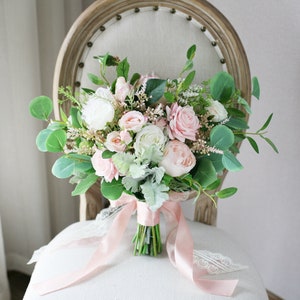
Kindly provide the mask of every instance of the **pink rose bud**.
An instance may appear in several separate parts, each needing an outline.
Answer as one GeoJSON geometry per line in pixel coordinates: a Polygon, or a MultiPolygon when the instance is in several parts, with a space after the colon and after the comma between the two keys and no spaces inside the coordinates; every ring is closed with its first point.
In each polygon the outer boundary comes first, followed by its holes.
{"type": "Polygon", "coordinates": [[[111,158],[105,160],[102,156],[103,151],[99,150],[96,150],[96,151],[92,157],[91,160],[93,167],[95,170],[96,175],[103,177],[104,177],[105,181],[110,182],[115,178],[117,180],[119,176],[119,175],[118,171],[113,163],[111,158]]]}
{"type": "Polygon", "coordinates": [[[131,131],[136,132],[140,131],[142,127],[146,124],[147,120],[147,119],[141,112],[135,111],[129,111],[122,116],[119,121],[119,125],[123,130],[127,130],[131,131]]]}
{"type": "Polygon", "coordinates": [[[159,165],[163,167],[168,175],[176,177],[186,174],[195,166],[196,162],[195,157],[187,145],[180,141],[176,140],[171,140],[173,141],[168,142],[164,150],[163,159],[161,160],[159,165]]]}
{"type": "Polygon", "coordinates": [[[128,96],[132,89],[132,86],[128,83],[126,81],[124,77],[118,77],[116,82],[115,91],[115,97],[118,101],[123,102],[124,102],[127,96],[128,96]]]}
{"type": "Polygon", "coordinates": [[[132,139],[129,133],[124,131],[118,132],[119,131],[114,131],[110,133],[107,136],[106,142],[104,144],[108,150],[115,152],[124,152],[126,148],[127,144],[129,144],[132,140],[132,139]]]}

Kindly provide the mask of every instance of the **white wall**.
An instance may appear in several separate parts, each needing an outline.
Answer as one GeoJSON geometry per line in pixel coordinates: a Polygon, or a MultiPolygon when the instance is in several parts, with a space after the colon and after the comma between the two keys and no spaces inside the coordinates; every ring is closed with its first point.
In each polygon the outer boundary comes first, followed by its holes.
{"type": "Polygon", "coordinates": [[[239,192],[234,198],[219,200],[218,226],[232,233],[253,258],[260,272],[266,287],[285,299],[300,299],[299,275],[300,265],[299,238],[300,220],[299,216],[300,204],[297,187],[299,183],[299,156],[300,98],[300,0],[294,0],[253,0],[249,1],[219,0],[210,0],[230,21],[237,31],[242,41],[249,59],[252,75],[258,76],[261,84],[261,101],[253,100],[253,115],[250,120],[250,127],[257,130],[272,111],[274,115],[268,135],[276,144],[281,152],[278,156],[263,141],[259,142],[261,153],[257,156],[247,143],[243,144],[239,158],[244,166],[244,170],[235,174],[229,174],[225,182],[226,186],[238,186],[239,192]]]}

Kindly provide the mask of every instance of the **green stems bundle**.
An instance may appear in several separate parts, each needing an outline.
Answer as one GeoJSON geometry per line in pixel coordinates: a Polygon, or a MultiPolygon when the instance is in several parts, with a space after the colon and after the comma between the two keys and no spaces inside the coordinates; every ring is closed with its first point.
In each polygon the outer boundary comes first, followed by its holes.
{"type": "Polygon", "coordinates": [[[156,256],[162,252],[162,246],[160,230],[160,226],[161,225],[157,224],[153,226],[147,226],[139,224],[138,224],[136,233],[134,237],[132,242],[134,243],[134,255],[145,255],[156,256]]]}

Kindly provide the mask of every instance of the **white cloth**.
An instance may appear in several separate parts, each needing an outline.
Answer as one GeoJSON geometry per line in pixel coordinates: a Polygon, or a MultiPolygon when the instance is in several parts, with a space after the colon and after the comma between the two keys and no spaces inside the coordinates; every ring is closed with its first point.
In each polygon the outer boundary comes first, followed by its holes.
{"type": "MultiPolygon", "coordinates": [[[[131,240],[135,232],[136,226],[136,217],[133,217],[123,239],[121,244],[116,252],[109,261],[103,272],[77,285],[39,297],[33,288],[32,284],[78,269],[86,263],[95,248],[93,247],[60,249],[48,255],[42,255],[37,263],[23,300],[79,299],[131,300],[140,299],[146,300],[159,299],[179,300],[184,299],[201,299],[205,300],[228,299],[227,297],[216,296],[204,294],[178,271],[172,266],[165,251],[160,257],[133,256],[131,240]]],[[[249,267],[245,270],[219,275],[213,279],[229,279],[238,278],[239,282],[232,299],[243,300],[268,300],[267,295],[260,278],[246,254],[221,230],[211,226],[193,222],[188,222],[194,241],[195,249],[204,249],[231,257],[233,261],[249,267]]],[[[58,235],[55,239],[67,239],[67,236],[72,235],[86,225],[86,222],[79,222],[70,226],[58,235]]],[[[164,231],[162,223],[162,236],[164,231]]]]}
{"type": "Polygon", "coordinates": [[[10,295],[8,281],[7,277],[6,268],[5,256],[3,238],[2,234],[1,215],[0,217],[0,300],[8,300],[10,299],[10,295]]]}

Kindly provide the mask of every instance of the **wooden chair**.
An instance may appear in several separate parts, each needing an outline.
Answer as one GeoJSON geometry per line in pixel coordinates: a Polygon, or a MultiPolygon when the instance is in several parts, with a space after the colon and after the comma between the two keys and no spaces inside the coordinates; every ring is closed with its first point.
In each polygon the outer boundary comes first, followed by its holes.
{"type": "MultiPolygon", "coordinates": [[[[91,58],[95,55],[104,54],[109,52],[122,58],[127,57],[131,65],[131,70],[146,74],[154,71],[162,78],[176,78],[185,62],[185,52],[192,43],[198,45],[195,60],[195,67],[197,74],[195,81],[199,83],[221,70],[227,70],[235,79],[237,86],[242,92],[243,96],[250,104],[251,92],[251,76],[246,55],[238,35],[228,20],[214,7],[205,0],[163,0],[159,1],[139,0],[98,0],[85,10],[73,25],[65,39],[59,54],[55,71],[53,92],[56,119],[60,117],[57,102],[59,86],[71,86],[75,93],[82,87],[93,87],[87,78],[87,73],[97,73],[97,63],[91,58]]],[[[222,297],[203,294],[176,272],[165,257],[157,259],[142,257],[132,257],[129,244],[121,247],[119,253],[130,253],[126,260],[118,264],[118,260],[104,272],[90,280],[64,290],[47,295],[44,299],[213,299],[224,299],[222,297]],[[149,282],[145,278],[152,278],[149,282]]],[[[194,222],[188,222],[196,246],[213,251],[218,251],[249,267],[245,270],[230,274],[229,277],[239,276],[240,283],[232,299],[267,300],[266,293],[260,278],[247,255],[233,242],[227,234],[214,226],[206,226],[216,224],[217,211],[210,199],[202,197],[195,204],[194,222]]],[[[107,204],[101,195],[98,182],[86,194],[81,196],[81,207],[80,218],[83,222],[76,223],[60,233],[56,239],[69,234],[90,220],[107,204]]],[[[48,277],[45,273],[55,274],[53,262],[44,259],[37,263],[32,279],[24,299],[41,299],[33,290],[32,283],[48,277]]],[[[68,252],[54,254],[56,260],[63,265],[68,252]]],[[[84,250],[75,258],[89,256],[89,250],[84,250]]],[[[68,110],[68,102],[64,107],[68,110]]],[[[221,179],[224,180],[226,172],[221,179]]]]}

